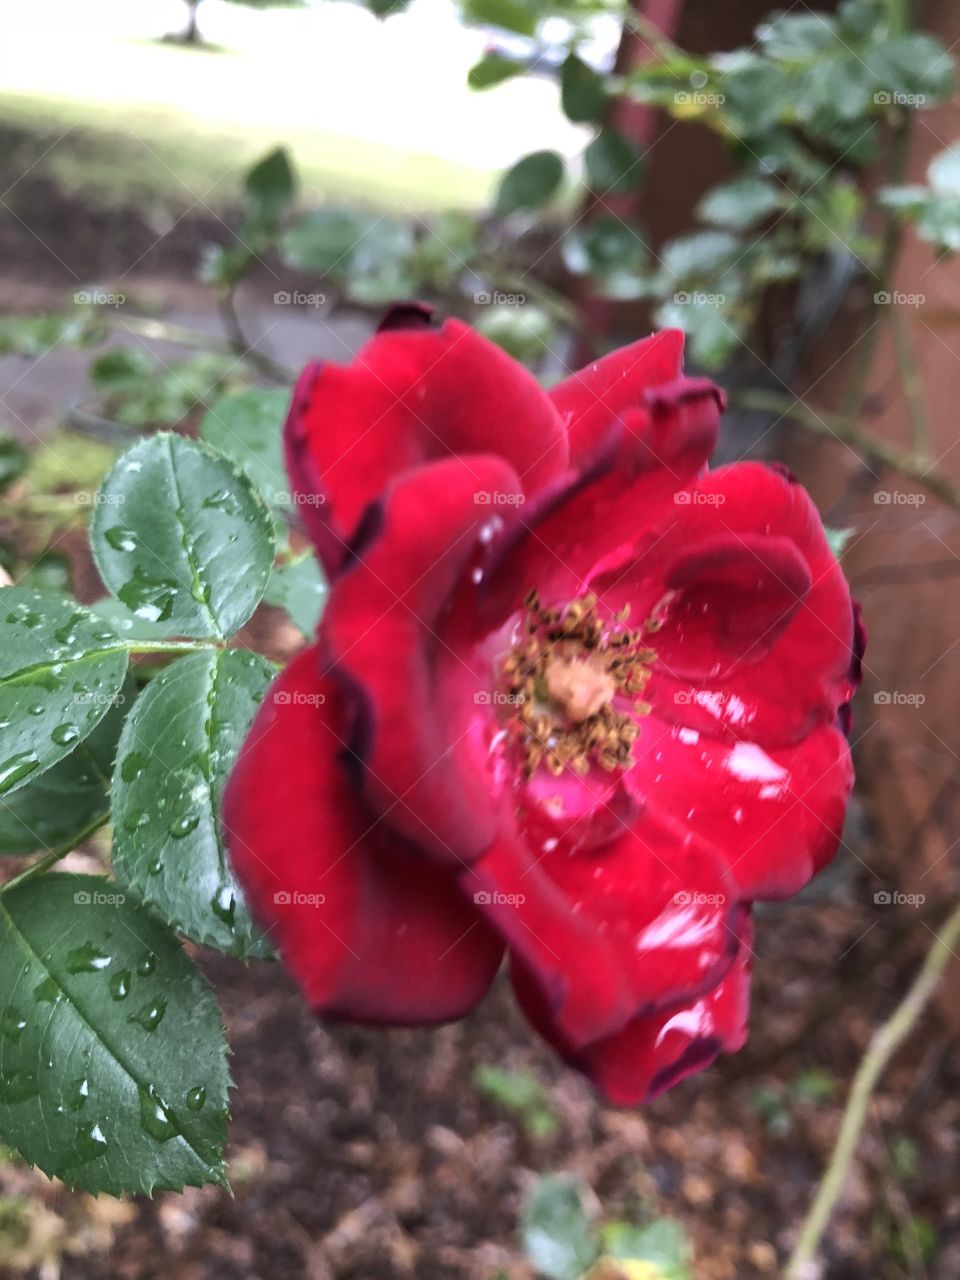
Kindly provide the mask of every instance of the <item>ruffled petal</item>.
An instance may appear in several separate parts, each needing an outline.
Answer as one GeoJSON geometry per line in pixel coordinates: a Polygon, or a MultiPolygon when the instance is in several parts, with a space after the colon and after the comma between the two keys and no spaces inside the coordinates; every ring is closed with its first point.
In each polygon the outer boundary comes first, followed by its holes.
{"type": "Polygon", "coordinates": [[[639,803],[657,807],[720,850],[741,898],[748,900],[780,900],[799,892],[835,855],[841,836],[845,810],[853,782],[853,769],[848,744],[838,728],[824,724],[795,746],[766,749],[752,742],[719,739],[690,728],[664,724],[654,714],[643,721],[641,737],[635,746],[636,766],[625,776],[625,784],[639,803]]]}
{"type": "Polygon", "coordinates": [[[586,581],[610,614],[629,603],[633,622],[649,619],[655,629],[649,640],[659,657],[646,695],[664,719],[772,747],[794,745],[819,725],[833,725],[856,685],[853,657],[854,620],[850,593],[841,570],[827,544],[818,512],[804,490],[762,464],[742,463],[710,473],[679,494],[674,510],[627,547],[601,561],[586,581]]]}
{"type": "Polygon", "coordinates": [[[511,463],[529,496],[567,470],[568,444],[559,414],[531,374],[499,348],[455,318],[435,329],[425,327],[422,310],[408,308],[392,312],[384,328],[363,348],[350,366],[314,363],[301,377],[285,427],[286,450],[293,488],[299,495],[306,523],[329,569],[338,567],[342,554],[331,564],[337,547],[344,549],[363,510],[401,471],[450,454],[495,453],[511,463]]]}
{"type": "Polygon", "coordinates": [[[574,1049],[619,1031],[633,1019],[696,998],[713,988],[731,965],[739,939],[733,923],[739,909],[722,862],[711,848],[661,816],[616,808],[624,797],[611,799],[607,842],[595,846],[596,814],[581,825],[575,822],[560,836],[538,810],[523,829],[501,837],[461,875],[462,886],[506,940],[538,988],[558,1033],[574,1049]]]}
{"type": "Polygon", "coordinates": [[[361,1022],[405,1025],[440,1022],[461,1017],[486,993],[499,965],[503,947],[485,921],[457,891],[454,880],[443,868],[428,864],[367,808],[350,783],[343,765],[347,718],[343,695],[334,682],[321,676],[316,647],[299,654],[270,687],[228,783],[224,798],[224,826],[231,863],[255,913],[314,1008],[327,1016],[361,1022]]]}
{"type": "Polygon", "coordinates": [[[499,458],[472,456],[445,460],[411,471],[393,483],[378,510],[377,531],[356,564],[335,581],[324,621],[324,632],[338,679],[348,682],[363,706],[363,741],[357,743],[364,791],[392,827],[443,861],[458,863],[473,857],[493,840],[499,815],[486,770],[477,768],[474,752],[483,721],[490,719],[490,708],[481,704],[489,685],[470,665],[470,654],[445,642],[441,623],[458,588],[474,594],[473,571],[522,504],[523,494],[517,475],[499,458]]]}
{"type": "Polygon", "coordinates": [[[630,410],[640,408],[649,389],[673,382],[681,376],[683,365],[684,334],[679,329],[661,331],[617,350],[581,369],[551,388],[549,394],[565,425],[569,441],[571,462],[575,465],[592,456],[611,424],[630,410]]]}
{"type": "Polygon", "coordinates": [[[744,930],[745,938],[732,968],[713,990],[689,1005],[671,1008],[655,1015],[637,1018],[616,1034],[573,1052],[565,1045],[528,971],[515,961],[512,966],[514,985],[519,1001],[532,1025],[576,1068],[583,1072],[609,1101],[619,1106],[633,1106],[649,1101],[680,1082],[683,1078],[708,1066],[722,1052],[736,1052],[746,1040],[749,1009],[750,933],[747,921],[744,930]]]}

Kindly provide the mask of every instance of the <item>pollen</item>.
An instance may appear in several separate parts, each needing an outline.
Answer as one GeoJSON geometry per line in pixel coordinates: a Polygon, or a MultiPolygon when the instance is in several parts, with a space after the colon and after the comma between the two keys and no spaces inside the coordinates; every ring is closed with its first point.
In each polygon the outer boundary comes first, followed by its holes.
{"type": "Polygon", "coordinates": [[[629,605],[608,622],[598,616],[596,596],[587,594],[561,607],[545,608],[534,590],[525,598],[525,614],[517,641],[501,667],[502,704],[511,707],[508,729],[520,755],[524,775],[528,780],[540,766],[558,778],[567,770],[584,777],[594,764],[606,772],[629,769],[634,762],[633,745],[641,733],[637,720],[649,712],[650,706],[639,697],[645,689],[656,653],[644,644],[645,628],[628,629],[629,605]]]}

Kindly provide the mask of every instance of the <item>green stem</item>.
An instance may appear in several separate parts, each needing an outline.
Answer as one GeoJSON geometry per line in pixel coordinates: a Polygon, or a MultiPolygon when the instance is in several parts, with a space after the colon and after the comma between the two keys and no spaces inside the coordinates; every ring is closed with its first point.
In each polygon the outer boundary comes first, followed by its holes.
{"type": "Polygon", "coordinates": [[[838,1137],[822,1181],[802,1227],[797,1243],[784,1271],[784,1280],[804,1280],[840,1195],[864,1125],[869,1104],[875,1086],[894,1053],[916,1024],[935,993],[944,970],[960,939],[960,904],[954,909],[934,941],[912,986],[891,1017],[874,1034],[854,1078],[838,1137]]]}
{"type": "Polygon", "coordinates": [[[263,374],[279,384],[287,384],[293,381],[296,373],[274,360],[268,355],[255,349],[249,342],[244,331],[236,303],[236,290],[239,278],[223,291],[220,300],[221,317],[227,332],[230,349],[238,356],[246,360],[263,374]]]}
{"type": "Polygon", "coordinates": [[[788,396],[760,391],[747,391],[732,397],[732,403],[741,408],[771,413],[790,418],[816,433],[848,445],[869,460],[874,460],[898,471],[906,477],[922,486],[960,512],[960,487],[938,468],[930,466],[927,457],[878,438],[859,428],[851,416],[815,411],[788,396]]]}
{"type": "MultiPolygon", "coordinates": [[[[882,328],[881,320],[889,313],[890,307],[875,301],[871,313],[873,323],[858,344],[853,371],[841,408],[843,414],[848,417],[859,413],[873,367],[882,328]]],[[[890,210],[886,219],[880,259],[874,282],[875,296],[890,292],[893,274],[902,241],[903,227],[895,212],[890,210]]],[[[903,111],[895,127],[891,147],[890,161],[886,182],[891,185],[898,185],[903,182],[907,170],[912,132],[912,120],[909,112],[903,111]]]]}
{"type": "Polygon", "coordinates": [[[126,648],[129,652],[138,654],[195,652],[221,649],[223,646],[211,641],[176,640],[164,641],[160,640],[152,641],[131,640],[124,641],[122,647],[126,648]]]}
{"type": "Polygon", "coordinates": [[[894,307],[891,322],[898,367],[911,420],[914,452],[928,461],[932,461],[931,437],[922,384],[905,325],[894,307]]]}
{"type": "Polygon", "coordinates": [[[169,342],[198,349],[226,353],[231,349],[227,343],[213,335],[174,323],[149,317],[120,315],[118,319],[120,326],[130,332],[153,340],[169,342]]]}
{"type": "Polygon", "coordinates": [[[88,839],[98,830],[108,823],[110,815],[108,811],[94,819],[79,833],[63,846],[47,852],[44,856],[13,878],[0,888],[0,893],[4,893],[46,871],[88,839]]]}

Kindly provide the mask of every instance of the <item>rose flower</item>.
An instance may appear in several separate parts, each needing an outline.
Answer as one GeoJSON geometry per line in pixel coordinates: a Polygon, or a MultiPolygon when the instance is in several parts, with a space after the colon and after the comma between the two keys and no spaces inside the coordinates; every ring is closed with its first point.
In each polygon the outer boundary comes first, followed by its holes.
{"type": "Polygon", "coordinates": [[[456,319],[434,328],[426,307],[396,307],[352,365],[312,364],[298,382],[285,430],[287,464],[298,507],[332,583],[328,606],[315,642],[288,665],[269,690],[226,789],[224,812],[230,859],[252,907],[315,1011],[329,1018],[398,1026],[459,1019],[485,995],[506,954],[515,994],[530,1023],[617,1104],[642,1102],[745,1041],[753,902],[792,896],[834,855],[853,778],[846,732],[862,647],[851,597],[810,498],[783,470],[754,461],[707,470],[724,400],[712,382],[682,376],[682,333],[668,330],[615,352],[544,392],[528,371],[456,319]]]}

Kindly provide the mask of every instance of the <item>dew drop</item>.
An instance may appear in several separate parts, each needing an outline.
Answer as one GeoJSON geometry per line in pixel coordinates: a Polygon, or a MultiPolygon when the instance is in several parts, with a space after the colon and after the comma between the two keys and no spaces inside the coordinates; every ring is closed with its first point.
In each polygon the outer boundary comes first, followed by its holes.
{"type": "Polygon", "coordinates": [[[211,908],[216,916],[231,928],[235,926],[236,908],[236,893],[231,885],[222,885],[211,900],[211,908]]]}
{"type": "Polygon", "coordinates": [[[104,531],[105,540],[115,550],[125,552],[133,551],[136,547],[137,541],[134,532],[122,526],[114,526],[104,531]]]}
{"type": "Polygon", "coordinates": [[[186,1098],[186,1104],[189,1109],[196,1112],[201,1110],[205,1104],[206,1096],[206,1092],[205,1088],[201,1086],[197,1086],[188,1091],[186,1098]]]}
{"type": "Polygon", "coordinates": [[[159,1142],[166,1142],[177,1133],[177,1126],[165,1104],[152,1086],[141,1086],[139,1091],[140,1101],[141,1125],[147,1134],[159,1142]]]}
{"type": "Polygon", "coordinates": [[[75,1135],[72,1151],[66,1163],[67,1167],[74,1167],[88,1162],[103,1154],[108,1145],[107,1141],[98,1122],[78,1129],[75,1135]]]}
{"type": "Polygon", "coordinates": [[[91,943],[86,943],[68,953],[66,961],[68,971],[73,974],[78,974],[86,972],[98,972],[108,967],[112,962],[112,957],[100,950],[91,943]]]}
{"type": "Polygon", "coordinates": [[[169,834],[176,839],[182,839],[191,833],[199,824],[200,819],[199,815],[193,814],[187,814],[178,819],[171,824],[169,828],[169,834]]]}
{"type": "Polygon", "coordinates": [[[27,1023],[18,1009],[11,1005],[6,1008],[0,1021],[0,1029],[5,1037],[14,1041],[19,1040],[23,1031],[27,1028],[27,1023]]]}
{"type": "Polygon", "coordinates": [[[26,1101],[38,1095],[39,1087],[36,1072],[15,1070],[11,1072],[0,1074],[0,1103],[11,1104],[26,1101]]]}
{"type": "Polygon", "coordinates": [[[57,1003],[62,997],[61,989],[52,977],[47,977],[38,985],[34,991],[34,1000],[38,1003],[57,1003]]]}
{"type": "Polygon", "coordinates": [[[79,729],[73,724],[65,723],[54,728],[51,732],[51,738],[56,745],[65,746],[78,741],[80,734],[79,729]]]}
{"type": "Polygon", "coordinates": [[[124,782],[131,782],[141,775],[148,762],[146,757],[142,754],[134,751],[127,755],[121,763],[120,770],[121,777],[124,782]]]}
{"type": "Polygon", "coordinates": [[[35,752],[20,752],[0,763],[0,793],[4,793],[31,773],[38,766],[39,758],[35,752]]]}
{"type": "Polygon", "coordinates": [[[122,969],[110,977],[109,987],[112,998],[116,1001],[121,1001],[125,999],[129,993],[132,979],[129,969],[122,969]]]}
{"type": "Polygon", "coordinates": [[[81,1077],[71,1082],[64,1094],[65,1105],[73,1112],[81,1110],[86,1103],[89,1096],[89,1083],[87,1077],[81,1077]]]}
{"type": "Polygon", "coordinates": [[[166,1011],[167,1005],[166,999],[160,995],[156,1000],[150,1001],[140,1010],[126,1019],[130,1023],[136,1023],[149,1032],[155,1031],[162,1021],[166,1011]]]}
{"type": "Polygon", "coordinates": [[[142,976],[149,976],[154,972],[156,965],[156,957],[154,953],[147,951],[137,964],[137,972],[142,976]]]}
{"type": "Polygon", "coordinates": [[[142,810],[136,809],[132,809],[125,816],[123,825],[127,831],[132,832],[147,825],[150,821],[149,814],[142,810]]]}
{"type": "Polygon", "coordinates": [[[140,567],[136,565],[133,577],[117,591],[118,598],[137,616],[148,621],[163,621],[171,615],[177,592],[177,583],[170,579],[156,579],[148,577],[140,567]]]}

